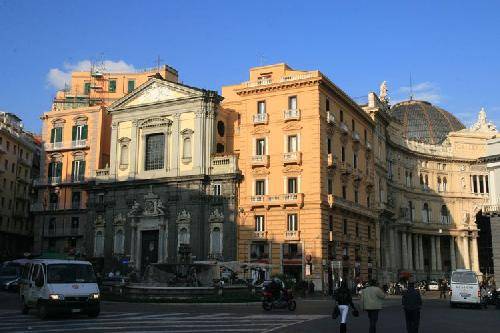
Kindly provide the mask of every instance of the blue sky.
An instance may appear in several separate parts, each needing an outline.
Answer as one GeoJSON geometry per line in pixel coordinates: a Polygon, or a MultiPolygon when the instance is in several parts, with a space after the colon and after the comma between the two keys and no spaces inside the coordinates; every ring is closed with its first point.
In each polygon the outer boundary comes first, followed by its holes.
{"type": "Polygon", "coordinates": [[[71,69],[83,67],[86,60],[104,58],[113,69],[153,67],[157,56],[178,70],[182,81],[191,85],[218,90],[221,86],[247,80],[249,67],[286,61],[292,68],[308,70],[319,69],[353,97],[364,96],[370,91],[378,91],[379,83],[386,79],[392,101],[407,99],[410,73],[416,98],[427,99],[452,112],[468,125],[474,120],[480,108],[485,107],[489,118],[500,126],[500,21],[498,17],[500,2],[496,1],[291,1],[111,1],[48,1],[0,0],[0,109],[19,114],[29,130],[40,131],[40,115],[49,108],[56,88],[71,69]]]}

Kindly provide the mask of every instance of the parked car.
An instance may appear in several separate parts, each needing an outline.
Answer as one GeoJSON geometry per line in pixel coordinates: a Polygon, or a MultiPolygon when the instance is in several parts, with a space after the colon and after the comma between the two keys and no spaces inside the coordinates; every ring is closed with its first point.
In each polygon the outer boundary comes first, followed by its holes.
{"type": "Polygon", "coordinates": [[[87,261],[42,259],[37,259],[26,265],[21,278],[20,295],[23,314],[27,314],[31,308],[37,309],[40,318],[44,319],[50,315],[61,312],[76,313],[85,313],[91,317],[97,317],[100,312],[100,294],[95,275],[91,263],[87,261]]]}
{"type": "Polygon", "coordinates": [[[5,262],[0,269],[0,289],[8,291],[17,291],[18,289],[22,266],[18,264],[11,262],[5,262]]]}
{"type": "Polygon", "coordinates": [[[439,289],[439,285],[437,281],[430,281],[427,286],[427,289],[430,291],[438,291],[439,289]]]}

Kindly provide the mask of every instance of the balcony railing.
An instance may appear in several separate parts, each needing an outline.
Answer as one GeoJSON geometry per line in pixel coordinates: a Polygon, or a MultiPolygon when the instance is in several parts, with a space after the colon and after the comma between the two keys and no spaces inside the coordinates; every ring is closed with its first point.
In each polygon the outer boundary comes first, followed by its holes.
{"type": "Polygon", "coordinates": [[[267,166],[269,162],[269,156],[267,155],[255,155],[253,156],[252,157],[252,166],[267,166]]]}
{"type": "Polygon", "coordinates": [[[295,151],[297,152],[287,152],[283,154],[283,160],[284,164],[300,164],[301,162],[301,152],[295,151]]]}
{"type": "Polygon", "coordinates": [[[253,206],[280,206],[284,207],[285,206],[292,205],[303,206],[303,193],[286,193],[288,194],[274,195],[257,195],[251,196],[250,200],[253,206]]]}
{"type": "Polygon", "coordinates": [[[373,209],[362,205],[337,196],[329,193],[328,198],[328,203],[331,208],[335,206],[355,213],[374,218],[378,216],[373,209]]]}
{"type": "Polygon", "coordinates": [[[80,148],[78,149],[89,147],[89,140],[85,139],[83,140],[62,141],[60,142],[47,143],[46,142],[44,146],[46,151],[62,150],[69,149],[73,149],[80,148]]]}
{"type": "Polygon", "coordinates": [[[293,241],[297,241],[300,240],[300,231],[296,230],[292,231],[291,230],[287,230],[286,232],[285,230],[285,240],[293,241]]]}
{"type": "Polygon", "coordinates": [[[332,168],[336,168],[338,164],[338,159],[336,155],[335,157],[332,153],[328,154],[328,167],[332,168]]]}
{"type": "Polygon", "coordinates": [[[290,120],[299,120],[300,118],[300,110],[298,109],[289,109],[284,111],[284,117],[285,121],[290,120]]]}
{"type": "Polygon", "coordinates": [[[255,81],[248,81],[241,84],[246,88],[254,87],[264,85],[283,83],[306,79],[310,78],[315,76],[315,73],[307,73],[303,74],[283,76],[279,78],[262,78],[255,81]]]}
{"type": "Polygon", "coordinates": [[[253,238],[254,239],[259,240],[263,240],[267,239],[267,231],[254,231],[253,238]]]}
{"type": "Polygon", "coordinates": [[[493,214],[499,214],[500,212],[500,205],[483,205],[482,208],[483,215],[484,214],[488,215],[493,214]]]}
{"type": "Polygon", "coordinates": [[[359,143],[360,141],[360,136],[358,132],[354,131],[352,133],[352,138],[354,142],[359,143]]]}
{"type": "Polygon", "coordinates": [[[258,113],[254,115],[253,116],[253,123],[256,124],[267,124],[268,122],[268,114],[266,113],[258,113]]]}
{"type": "Polygon", "coordinates": [[[212,156],[211,163],[211,172],[213,175],[224,174],[230,174],[238,172],[237,157],[236,155],[229,155],[225,156],[212,156]]]}
{"type": "Polygon", "coordinates": [[[341,162],[340,165],[340,170],[342,174],[351,174],[353,170],[352,171],[352,166],[347,162],[341,162]]]}
{"type": "Polygon", "coordinates": [[[346,134],[350,131],[349,130],[347,126],[344,122],[341,122],[339,126],[342,133],[342,134],[346,134]]]}

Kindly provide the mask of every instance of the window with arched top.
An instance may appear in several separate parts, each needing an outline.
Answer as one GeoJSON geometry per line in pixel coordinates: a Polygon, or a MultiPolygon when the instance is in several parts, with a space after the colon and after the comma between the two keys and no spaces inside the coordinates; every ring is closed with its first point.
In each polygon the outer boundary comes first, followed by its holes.
{"type": "Polygon", "coordinates": [[[437,186],[438,192],[441,192],[442,190],[442,182],[441,177],[438,177],[437,180],[437,186]]]}
{"type": "Polygon", "coordinates": [[[428,203],[424,203],[422,211],[422,221],[425,223],[430,223],[431,219],[430,213],[430,209],[428,203]]]}
{"type": "Polygon", "coordinates": [[[120,159],[120,166],[124,166],[128,165],[129,155],[129,148],[128,144],[125,144],[121,146],[120,159]]]}
{"type": "Polygon", "coordinates": [[[114,253],[117,254],[123,254],[124,252],[124,244],[125,238],[124,233],[122,229],[118,229],[115,233],[114,242],[114,253]]]}
{"type": "Polygon", "coordinates": [[[447,190],[447,178],[445,177],[444,176],[443,181],[442,188],[443,192],[446,192],[447,190]]]}
{"type": "Polygon", "coordinates": [[[104,235],[102,231],[97,231],[95,234],[95,238],[94,253],[95,257],[102,257],[104,253],[104,235]]]}
{"type": "Polygon", "coordinates": [[[221,229],[218,227],[214,227],[211,232],[211,243],[210,241],[211,246],[211,250],[210,252],[214,254],[223,252],[222,251],[222,242],[221,240],[222,236],[221,229]]]}
{"type": "Polygon", "coordinates": [[[444,224],[449,224],[450,220],[449,213],[448,209],[446,205],[442,205],[441,210],[441,223],[444,224]]]}
{"type": "Polygon", "coordinates": [[[192,156],[191,149],[191,137],[185,137],[183,140],[183,153],[182,158],[185,160],[190,160],[192,156]]]}
{"type": "Polygon", "coordinates": [[[179,231],[179,245],[184,244],[189,244],[189,234],[187,228],[181,228],[179,231]]]}

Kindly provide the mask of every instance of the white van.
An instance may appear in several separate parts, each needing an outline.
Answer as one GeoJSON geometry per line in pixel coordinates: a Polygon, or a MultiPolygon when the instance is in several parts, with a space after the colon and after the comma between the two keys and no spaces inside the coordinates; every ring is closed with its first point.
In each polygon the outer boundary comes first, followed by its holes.
{"type": "Polygon", "coordinates": [[[85,313],[92,317],[98,316],[100,312],[100,295],[94,272],[91,263],[85,261],[36,259],[25,265],[21,276],[20,293],[23,314],[27,314],[30,308],[36,308],[41,319],[58,312],[81,313],[85,313]]]}
{"type": "Polygon", "coordinates": [[[459,304],[467,304],[481,306],[481,300],[480,287],[478,279],[475,272],[470,270],[463,269],[459,269],[452,272],[450,286],[451,293],[450,302],[450,306],[453,307],[459,304]]]}

